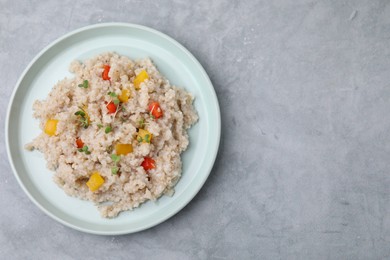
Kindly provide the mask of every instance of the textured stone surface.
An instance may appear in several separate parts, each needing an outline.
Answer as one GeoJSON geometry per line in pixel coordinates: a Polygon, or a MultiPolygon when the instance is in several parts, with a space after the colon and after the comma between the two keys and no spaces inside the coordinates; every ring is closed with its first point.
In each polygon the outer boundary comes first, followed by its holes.
{"type": "Polygon", "coordinates": [[[30,202],[14,178],[7,160],[4,142],[4,120],[0,120],[0,195],[0,259],[109,259],[109,255],[125,259],[377,259],[390,258],[390,118],[390,2],[386,0],[358,1],[265,0],[235,1],[69,1],[30,1],[0,0],[0,112],[3,119],[11,93],[19,76],[30,60],[45,46],[58,37],[74,29],[94,23],[117,21],[143,24],[164,32],[181,42],[200,60],[212,79],[219,99],[222,113],[222,139],[218,159],[206,184],[191,203],[171,219],[153,228],[136,234],[114,237],[101,237],[82,233],[69,229],[49,218],[30,202]]]}

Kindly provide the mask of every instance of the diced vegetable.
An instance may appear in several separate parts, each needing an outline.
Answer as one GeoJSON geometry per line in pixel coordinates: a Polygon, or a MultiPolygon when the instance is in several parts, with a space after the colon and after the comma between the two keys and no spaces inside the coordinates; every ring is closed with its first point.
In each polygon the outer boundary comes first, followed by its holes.
{"type": "Polygon", "coordinates": [[[137,141],[141,143],[141,142],[144,143],[150,143],[152,139],[153,135],[148,131],[144,129],[139,129],[137,137],[137,141]]]}
{"type": "Polygon", "coordinates": [[[125,103],[129,100],[130,92],[129,90],[124,88],[121,93],[118,97],[121,102],[124,103],[125,103]]]}
{"type": "Polygon", "coordinates": [[[135,77],[134,82],[135,89],[138,90],[140,89],[140,84],[146,80],[147,79],[149,79],[149,77],[148,73],[144,70],[143,70],[135,77]]]}
{"type": "Polygon", "coordinates": [[[103,80],[110,80],[110,77],[108,75],[110,70],[110,66],[108,65],[104,65],[104,71],[102,72],[102,76],[103,80]]]}
{"type": "Polygon", "coordinates": [[[115,113],[117,108],[117,107],[113,102],[109,102],[106,106],[109,114],[115,113]]]}
{"type": "Polygon", "coordinates": [[[44,128],[44,132],[48,135],[50,136],[54,136],[56,133],[58,120],[53,119],[49,119],[46,123],[44,128]]]}
{"type": "Polygon", "coordinates": [[[162,116],[163,114],[162,109],[160,107],[159,103],[154,101],[150,103],[148,108],[149,108],[150,113],[154,118],[158,118],[162,116]]]}
{"type": "Polygon", "coordinates": [[[98,173],[100,172],[94,172],[90,177],[86,184],[92,192],[97,190],[103,185],[105,181],[103,177],[98,173]]]}
{"type": "Polygon", "coordinates": [[[155,162],[152,158],[148,157],[145,157],[143,163],[142,161],[141,165],[146,171],[149,170],[153,169],[157,166],[155,166],[155,162]]]}
{"type": "Polygon", "coordinates": [[[119,155],[125,155],[129,153],[132,153],[133,151],[133,149],[132,144],[116,144],[115,146],[116,154],[119,155]]]}
{"type": "Polygon", "coordinates": [[[83,148],[84,144],[84,142],[79,138],[76,139],[76,144],[77,148],[83,148]]]}

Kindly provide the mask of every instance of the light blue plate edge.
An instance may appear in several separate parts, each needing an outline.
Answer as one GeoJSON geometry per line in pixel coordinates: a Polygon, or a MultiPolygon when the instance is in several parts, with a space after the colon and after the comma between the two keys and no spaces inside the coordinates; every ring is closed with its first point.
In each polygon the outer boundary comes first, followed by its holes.
{"type": "Polygon", "coordinates": [[[28,65],[18,80],[13,90],[7,110],[5,126],[5,139],[8,158],[10,162],[11,168],[20,186],[34,204],[50,217],[66,226],[82,232],[100,235],[122,235],[141,231],[152,227],[161,223],[170,218],[177,213],[189,203],[193,199],[203,186],[211,171],[218,153],[221,133],[221,123],[220,110],[216,94],[210,79],[202,66],[196,58],[183,46],[175,40],[167,35],[156,30],[145,26],[128,23],[102,23],[100,24],[90,25],[75,30],[68,33],[54,41],[37,54],[34,58],[28,65]],[[12,105],[14,101],[17,91],[22,81],[35,62],[45,53],[53,47],[65,39],[81,32],[104,27],[124,27],[140,29],[156,35],[167,40],[177,48],[179,49],[190,59],[200,72],[210,87],[210,90],[212,94],[214,109],[216,112],[216,118],[213,118],[214,130],[214,137],[215,143],[213,147],[214,149],[207,159],[207,175],[202,179],[198,183],[193,191],[183,199],[178,207],[163,218],[131,230],[111,231],[99,231],[71,224],[67,222],[44,208],[30,193],[24,185],[19,176],[16,170],[13,159],[11,155],[11,148],[9,142],[10,132],[9,123],[12,105]]]}

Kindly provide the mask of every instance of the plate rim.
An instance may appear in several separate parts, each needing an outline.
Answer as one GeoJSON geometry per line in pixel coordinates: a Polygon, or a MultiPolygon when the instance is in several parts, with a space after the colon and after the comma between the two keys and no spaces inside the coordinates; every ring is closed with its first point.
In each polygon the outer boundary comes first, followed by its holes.
{"type": "Polygon", "coordinates": [[[166,34],[147,26],[132,23],[116,22],[108,22],[89,25],[71,31],[59,37],[47,45],[39,52],[34,57],[28,64],[19,77],[11,94],[7,108],[5,124],[5,141],[8,160],[14,175],[19,185],[30,200],[43,212],[48,216],[58,222],[66,226],[79,231],[92,234],[101,235],[121,235],[133,233],[148,229],[157,225],[169,219],[180,211],[191,202],[193,198],[197,195],[210,175],[219,151],[221,134],[221,116],[219,102],[213,85],[208,75],[203,67],[191,52],[176,40],[166,34]],[[213,136],[216,141],[216,147],[210,155],[211,162],[208,166],[206,175],[195,190],[186,200],[164,217],[141,226],[137,228],[132,228],[119,231],[111,231],[95,230],[75,225],[70,223],[48,210],[33,197],[23,183],[16,169],[14,161],[12,157],[9,139],[10,137],[10,116],[15,97],[22,81],[35,63],[42,56],[53,47],[62,41],[76,34],[93,29],[103,28],[106,27],[123,27],[137,29],[151,33],[166,39],[177,48],[179,48],[197,67],[211,88],[212,98],[215,102],[214,105],[217,113],[217,118],[213,119],[217,136],[213,136]]]}

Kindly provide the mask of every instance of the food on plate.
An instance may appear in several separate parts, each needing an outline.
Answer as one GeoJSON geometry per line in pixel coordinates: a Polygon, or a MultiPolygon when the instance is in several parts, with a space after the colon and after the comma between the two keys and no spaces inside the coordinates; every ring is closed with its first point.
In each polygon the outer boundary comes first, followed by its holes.
{"type": "Polygon", "coordinates": [[[189,143],[188,130],[199,119],[193,105],[193,96],[183,89],[170,85],[169,81],[162,76],[149,58],[135,61],[115,53],[104,53],[83,62],[73,61],[69,70],[75,74],[73,78],[65,78],[55,85],[45,100],[36,100],[33,105],[34,117],[39,120],[42,133],[25,147],[29,150],[36,149],[43,153],[49,169],[54,171],[54,180],[68,195],[92,201],[96,204],[102,216],[109,218],[116,217],[120,212],[133,209],[149,199],[153,201],[164,195],[171,195],[181,175],[182,169],[181,153],[186,150],[189,143]]]}

